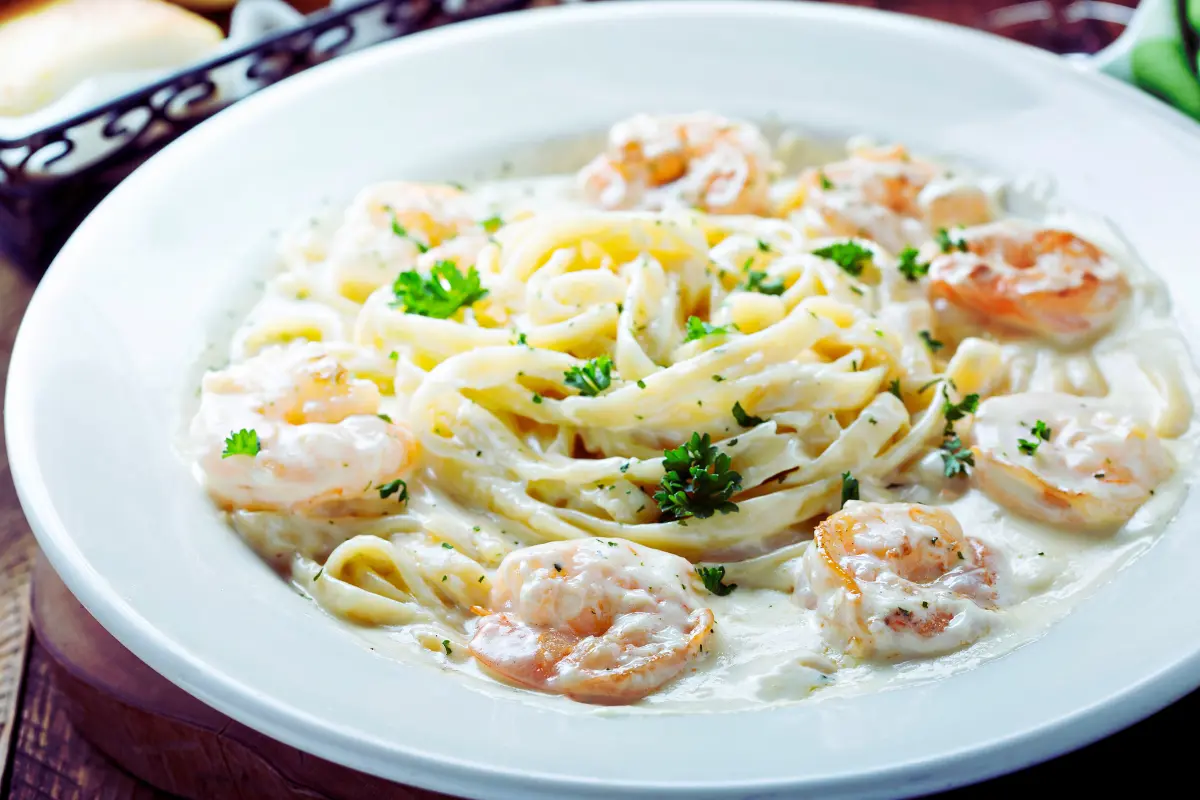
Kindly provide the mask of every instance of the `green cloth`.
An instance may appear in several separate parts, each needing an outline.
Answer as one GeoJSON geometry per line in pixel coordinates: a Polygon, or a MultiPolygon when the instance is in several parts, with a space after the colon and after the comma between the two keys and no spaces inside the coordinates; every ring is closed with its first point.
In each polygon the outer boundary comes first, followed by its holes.
{"type": "Polygon", "coordinates": [[[1200,42],[1200,0],[1143,0],[1127,31],[1110,50],[1100,54],[1101,68],[1157,96],[1191,117],[1200,120],[1200,63],[1196,50],[1200,42]]]}

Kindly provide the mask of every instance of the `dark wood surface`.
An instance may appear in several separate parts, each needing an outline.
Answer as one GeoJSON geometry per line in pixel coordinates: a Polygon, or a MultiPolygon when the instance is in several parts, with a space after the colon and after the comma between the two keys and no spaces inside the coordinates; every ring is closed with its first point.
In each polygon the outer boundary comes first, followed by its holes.
{"type": "MultiPolygon", "coordinates": [[[[0,763],[4,764],[0,796],[21,800],[52,798],[56,800],[147,800],[171,796],[142,783],[111,762],[79,735],[67,719],[65,695],[53,679],[53,661],[28,633],[28,583],[35,547],[15,497],[0,427],[0,726],[0,763]]],[[[977,797],[1042,796],[1052,788],[1071,787],[1072,793],[1105,796],[1118,786],[1135,785],[1143,796],[1190,784],[1190,761],[1195,720],[1200,717],[1200,693],[1196,693],[1148,720],[1095,745],[1041,766],[979,786],[939,796],[944,800],[977,797]]],[[[33,289],[33,281],[0,259],[0,391],[4,386],[15,330],[33,289]]],[[[1012,2],[956,0],[914,0],[895,2],[862,0],[853,4],[918,12],[984,28],[987,14],[1012,2]]],[[[1113,32],[1093,27],[1080,49],[1093,49],[1113,32]]],[[[1060,31],[1041,34],[1041,45],[1058,49],[1060,31]]],[[[1131,606],[1128,619],[1113,624],[1135,624],[1139,614],[1153,611],[1131,606]]],[[[1070,681],[1071,675],[1046,675],[1047,682],[1070,681]]],[[[986,710],[988,699],[980,698],[981,713],[986,710]]]]}

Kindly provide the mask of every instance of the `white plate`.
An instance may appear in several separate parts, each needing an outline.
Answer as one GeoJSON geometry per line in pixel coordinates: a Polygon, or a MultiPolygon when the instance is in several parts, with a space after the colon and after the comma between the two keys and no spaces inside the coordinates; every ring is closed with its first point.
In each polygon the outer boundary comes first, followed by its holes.
{"type": "Polygon", "coordinates": [[[1191,343],[1200,314],[1200,273],[1195,268],[1200,142],[1191,123],[1135,91],[1031,49],[969,31],[892,15],[817,5],[737,2],[714,4],[609,4],[513,15],[424,34],[316,69],[220,114],[138,169],[83,225],[55,262],[31,304],[13,356],[6,410],[10,455],[22,500],[40,542],[71,589],[117,638],[167,678],[236,719],[297,747],[366,772],[455,793],[483,797],[754,796],[800,791],[824,797],[901,795],[938,789],[1010,770],[1098,738],[1159,708],[1200,683],[1200,616],[1194,607],[1195,564],[1200,563],[1200,494],[1193,493],[1161,542],[1039,641],[950,680],[847,700],[811,702],[774,710],[695,717],[620,713],[604,716],[565,701],[552,709],[487,697],[435,669],[402,666],[377,655],[293,592],[220,523],[172,445],[206,339],[231,303],[246,301],[271,233],[328,197],[343,199],[360,186],[384,177],[440,177],[462,160],[559,135],[598,130],[630,112],[711,109],[760,120],[770,114],[830,131],[871,131],[931,151],[969,156],[1002,173],[1053,172],[1067,201],[1116,218],[1148,262],[1166,279],[1191,343]]]}

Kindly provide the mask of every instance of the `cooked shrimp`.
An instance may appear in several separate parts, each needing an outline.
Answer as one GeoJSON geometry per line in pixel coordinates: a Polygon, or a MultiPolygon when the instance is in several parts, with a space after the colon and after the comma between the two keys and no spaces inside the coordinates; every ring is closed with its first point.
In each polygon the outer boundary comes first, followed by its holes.
{"type": "Polygon", "coordinates": [[[486,243],[486,233],[472,217],[466,194],[448,185],[390,182],[370,187],[359,194],[346,211],[344,221],[334,234],[328,253],[332,281],[339,293],[361,303],[372,291],[394,280],[398,272],[414,268],[423,252],[430,263],[441,257],[461,262],[465,255],[470,261],[486,243]]]}
{"type": "Polygon", "coordinates": [[[198,461],[211,494],[225,509],[274,510],[321,515],[376,513],[382,507],[396,507],[400,485],[384,488],[404,474],[414,455],[415,442],[406,427],[378,416],[381,392],[373,381],[353,377],[343,364],[321,343],[295,342],[265,349],[251,359],[208,374],[203,378],[200,408],[192,422],[191,435],[199,451],[198,461]],[[253,431],[257,438],[258,452],[226,456],[226,438],[242,430],[253,431]]]}
{"type": "Polygon", "coordinates": [[[1113,409],[1105,400],[1052,393],[1030,393],[991,398],[980,405],[972,432],[975,461],[974,480],[995,502],[1033,518],[1067,529],[1104,530],[1121,526],[1147,500],[1153,489],[1173,472],[1172,458],[1155,434],[1141,421],[1113,409]]]}
{"type": "Polygon", "coordinates": [[[971,225],[986,222],[993,217],[991,203],[986,193],[977,186],[951,179],[943,168],[933,163],[912,158],[902,145],[881,148],[865,147],[852,150],[847,160],[807,170],[800,177],[796,192],[779,210],[786,214],[798,208],[802,225],[811,235],[863,237],[873,239],[894,252],[911,245],[915,246],[927,240],[931,231],[956,225],[971,225]]]}
{"type": "Polygon", "coordinates": [[[598,156],[581,170],[579,177],[586,198],[607,209],[639,209],[656,210],[675,205],[687,205],[713,214],[762,214],[766,209],[771,155],[769,146],[756,126],[710,114],[698,113],[658,117],[641,114],[616,124],[610,131],[607,151],[598,156]]]}
{"type": "Polygon", "coordinates": [[[929,272],[931,293],[1003,326],[1044,336],[1063,343],[1071,343],[1103,330],[1114,320],[1132,290],[1117,264],[1093,244],[1067,231],[1041,228],[1018,220],[1006,220],[950,233],[950,241],[963,243],[933,257],[929,272]]]}
{"type": "Polygon", "coordinates": [[[855,657],[886,658],[921,656],[942,653],[971,643],[986,633],[990,626],[988,609],[995,606],[997,577],[993,554],[979,541],[964,534],[956,518],[947,510],[914,504],[892,503],[884,504],[853,501],[818,525],[814,541],[801,560],[797,597],[818,613],[825,638],[855,657]]]}
{"type": "Polygon", "coordinates": [[[690,563],[683,558],[619,539],[582,539],[537,545],[510,553],[500,565],[493,583],[492,602],[496,611],[480,620],[470,644],[471,652],[482,665],[515,683],[596,704],[626,704],[647,696],[681,673],[701,650],[715,623],[712,610],[703,606],[695,588],[697,580],[690,563]]]}

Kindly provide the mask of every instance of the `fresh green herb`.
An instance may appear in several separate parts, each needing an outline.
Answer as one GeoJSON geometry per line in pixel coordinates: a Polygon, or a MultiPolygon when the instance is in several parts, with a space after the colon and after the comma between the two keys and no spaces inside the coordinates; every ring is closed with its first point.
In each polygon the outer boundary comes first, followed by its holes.
{"type": "Polygon", "coordinates": [[[899,399],[903,400],[901,392],[900,380],[897,378],[891,381],[888,388],[889,392],[899,399]]]}
{"type": "Polygon", "coordinates": [[[739,425],[745,428],[749,428],[765,423],[764,419],[760,417],[748,415],[739,402],[736,402],[732,408],[732,414],[739,425]]]}
{"type": "Polygon", "coordinates": [[[916,282],[928,273],[930,267],[930,263],[922,263],[917,260],[918,252],[915,248],[910,247],[906,247],[899,255],[898,269],[908,282],[916,282]]]}
{"type": "Polygon", "coordinates": [[[527,333],[520,333],[517,338],[516,344],[519,346],[529,347],[527,340],[527,333]]]}
{"type": "Polygon", "coordinates": [[[442,542],[441,546],[446,549],[454,549],[454,546],[450,543],[446,542],[442,542]]]}
{"type": "Polygon", "coordinates": [[[408,498],[407,483],[401,479],[397,479],[385,484],[379,486],[380,498],[385,499],[398,492],[397,502],[406,502],[408,498]]]}
{"type": "Polygon", "coordinates": [[[397,351],[391,351],[388,356],[389,359],[394,361],[398,360],[398,355],[399,355],[397,351]]]}
{"type": "Polygon", "coordinates": [[[702,338],[709,335],[723,335],[729,333],[730,326],[716,326],[701,321],[698,317],[690,316],[687,321],[687,334],[684,341],[688,342],[702,338]]]}
{"type": "Polygon", "coordinates": [[[849,290],[853,293],[860,296],[864,296],[864,291],[856,285],[849,286],[849,290]]]}
{"type": "Polygon", "coordinates": [[[573,367],[564,372],[564,382],[567,386],[577,389],[582,396],[594,397],[611,385],[611,374],[613,363],[611,358],[606,355],[588,361],[583,367],[573,367]]]}
{"type": "Polygon", "coordinates": [[[448,656],[452,654],[452,649],[450,643],[448,639],[442,640],[442,645],[445,651],[448,656]]]}
{"type": "Polygon", "coordinates": [[[1038,438],[1044,441],[1049,441],[1052,433],[1052,431],[1045,423],[1045,422],[1039,419],[1031,429],[1031,433],[1038,438]]]}
{"type": "Polygon", "coordinates": [[[479,223],[484,230],[490,234],[495,232],[505,224],[500,215],[494,215],[483,220],[479,223]]]}
{"type": "Polygon", "coordinates": [[[693,433],[691,439],[679,448],[664,451],[664,475],[660,482],[661,490],[653,496],[665,516],[678,520],[687,517],[707,518],[718,512],[725,514],[738,511],[738,506],[729,500],[737,492],[741,490],[741,475],[732,469],[730,457],[711,444],[710,434],[693,433]]]}
{"type": "Polygon", "coordinates": [[[941,382],[944,378],[935,378],[922,385],[918,390],[918,394],[922,394],[930,388],[936,385],[941,382]]]}
{"type": "Polygon", "coordinates": [[[968,252],[968,247],[965,241],[960,238],[954,239],[946,229],[942,228],[936,233],[936,240],[939,245],[942,252],[947,253],[956,250],[963,252],[968,252]]]}
{"type": "Polygon", "coordinates": [[[636,385],[641,389],[645,389],[646,387],[644,380],[640,379],[636,381],[636,385]]]}
{"type": "Polygon", "coordinates": [[[718,383],[727,380],[721,375],[717,374],[713,374],[711,377],[713,381],[718,383]]]}
{"type": "Polygon", "coordinates": [[[390,424],[393,422],[389,415],[382,413],[376,415],[382,420],[390,424]]]}
{"type": "Polygon", "coordinates": [[[400,223],[394,210],[388,209],[391,219],[391,229],[394,235],[401,238],[406,238],[413,242],[420,253],[424,253],[430,250],[428,246],[410,235],[404,227],[400,223]]]}
{"type": "Polygon", "coordinates": [[[928,601],[922,601],[922,607],[927,609],[929,606],[929,605],[928,601]]]}
{"type": "Polygon", "coordinates": [[[766,253],[767,252],[771,252],[771,248],[769,244],[763,240],[759,239],[757,242],[758,251],[766,253]]]}
{"type": "Polygon", "coordinates": [[[959,404],[952,403],[948,398],[944,399],[942,410],[946,423],[944,435],[949,436],[953,434],[953,423],[967,416],[976,412],[979,402],[979,394],[968,394],[959,404]]]}
{"type": "Polygon", "coordinates": [[[323,567],[321,567],[315,575],[313,579],[314,581],[318,580],[322,577],[323,573],[323,567]]]}
{"type": "Polygon", "coordinates": [[[872,251],[852,241],[834,243],[826,247],[813,251],[814,255],[834,261],[842,270],[854,277],[861,276],[865,263],[869,262],[873,257],[872,251]]]}
{"type": "Polygon", "coordinates": [[[542,404],[544,398],[539,394],[535,392],[532,396],[532,402],[535,404],[542,404]]]}
{"type": "Polygon", "coordinates": [[[821,189],[827,191],[834,188],[834,184],[830,181],[825,173],[821,170],[818,174],[821,189]]]}
{"type": "Polygon", "coordinates": [[[708,567],[697,566],[695,570],[707,590],[711,593],[718,596],[727,596],[737,588],[737,584],[724,584],[723,581],[726,571],[724,566],[708,567]]]}
{"type": "Polygon", "coordinates": [[[785,287],[782,279],[777,279],[770,281],[766,281],[767,273],[763,271],[758,271],[752,270],[747,273],[747,279],[745,283],[739,287],[744,291],[751,291],[774,296],[782,295],[785,291],[785,287]]]}
{"type": "Polygon", "coordinates": [[[1031,434],[1035,437],[1032,440],[1018,439],[1018,448],[1021,453],[1027,455],[1032,456],[1036,453],[1041,441],[1049,441],[1051,434],[1051,429],[1041,420],[1037,420],[1035,424],[1030,430],[1031,434]]]}
{"type": "Polygon", "coordinates": [[[1032,441],[1018,438],[1018,448],[1021,453],[1026,455],[1033,456],[1036,452],[1040,443],[1037,439],[1032,441]]]}
{"type": "Polygon", "coordinates": [[[449,318],[461,308],[471,305],[487,295],[489,290],[482,289],[479,272],[472,266],[465,276],[460,272],[454,262],[442,260],[437,262],[430,271],[430,278],[425,278],[414,269],[400,273],[393,284],[393,292],[396,298],[390,305],[394,307],[403,307],[406,313],[441,319],[449,318]]]}
{"type": "Polygon", "coordinates": [[[252,429],[242,429],[233,433],[225,439],[225,447],[222,453],[222,458],[241,455],[253,457],[259,453],[261,449],[257,432],[252,429]]]}
{"type": "Polygon", "coordinates": [[[974,467],[974,457],[972,452],[965,447],[958,436],[951,436],[944,439],[940,452],[944,466],[944,475],[949,478],[967,475],[967,466],[974,467]]]}
{"type": "Polygon", "coordinates": [[[859,482],[854,476],[848,471],[841,474],[842,483],[841,490],[841,505],[843,508],[848,501],[860,499],[859,488],[859,482]]]}
{"type": "Polygon", "coordinates": [[[921,339],[932,353],[935,353],[944,347],[944,343],[938,340],[932,338],[931,333],[927,330],[921,330],[918,334],[921,339]]]}

